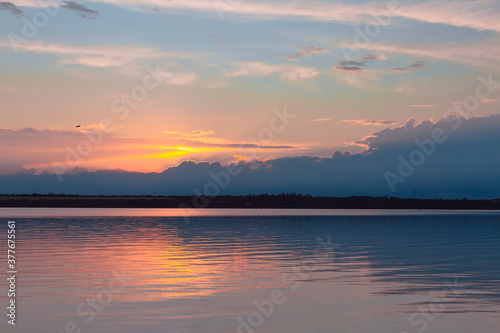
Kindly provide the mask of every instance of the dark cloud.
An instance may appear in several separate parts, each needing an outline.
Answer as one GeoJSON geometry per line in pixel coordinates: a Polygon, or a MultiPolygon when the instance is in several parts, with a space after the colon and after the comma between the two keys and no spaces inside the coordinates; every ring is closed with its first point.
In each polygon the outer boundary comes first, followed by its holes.
{"type": "Polygon", "coordinates": [[[64,181],[60,182],[55,175],[22,175],[0,176],[0,189],[2,193],[42,193],[117,194],[193,195],[197,189],[202,194],[232,194],[296,192],[318,195],[344,196],[359,195],[411,197],[415,186],[420,197],[435,198],[500,198],[500,131],[500,114],[487,117],[464,118],[448,117],[437,122],[425,121],[417,124],[414,118],[396,128],[379,131],[355,143],[366,147],[364,154],[357,154],[334,152],[331,158],[304,156],[272,159],[267,161],[241,161],[236,164],[223,166],[219,163],[197,162],[188,161],[167,169],[161,173],[85,172],[64,176],[64,181]],[[397,173],[402,158],[408,160],[417,150],[425,159],[404,182],[398,184],[395,192],[391,192],[384,175],[388,172],[397,173]],[[429,143],[437,129],[448,138],[433,148],[429,143]],[[432,150],[428,155],[415,142],[425,143],[427,151],[432,150]],[[227,177],[235,168],[240,169],[238,174],[227,177]]]}
{"type": "Polygon", "coordinates": [[[419,61],[409,66],[402,68],[392,68],[391,71],[403,73],[408,73],[414,70],[419,69],[423,69],[425,68],[425,64],[423,62],[419,61]]]}
{"type": "Polygon", "coordinates": [[[80,17],[88,19],[94,19],[100,14],[98,11],[90,9],[86,6],[73,1],[62,1],[62,3],[60,7],[68,10],[75,11],[80,17]]]}
{"type": "Polygon", "coordinates": [[[7,161],[3,160],[1,161],[0,162],[0,174],[5,174],[9,175],[20,174],[25,173],[31,169],[27,169],[20,163],[12,161],[7,161]]]}
{"type": "MultiPolygon", "coordinates": [[[[12,175],[21,171],[25,173],[24,167],[29,168],[33,167],[38,168],[38,174],[46,170],[51,170],[54,162],[63,163],[65,170],[71,169],[75,164],[64,164],[68,157],[73,161],[81,159],[82,163],[87,160],[74,151],[83,144],[90,144],[91,150],[90,160],[108,159],[112,156],[118,159],[123,158],[128,159],[134,156],[149,156],[161,153],[174,152],[184,152],[183,147],[188,150],[185,155],[181,155],[168,163],[174,163],[202,154],[205,149],[222,151],[217,158],[225,161],[234,160],[233,154],[229,151],[241,152],[259,150],[260,152],[278,150],[284,151],[298,148],[290,145],[276,144],[265,144],[258,142],[206,142],[205,137],[213,137],[214,131],[169,132],[154,138],[128,137],[118,136],[112,133],[106,134],[102,132],[99,124],[93,124],[76,129],[49,129],[41,130],[30,128],[16,130],[0,128],[0,175],[12,175]]],[[[154,162],[157,168],[163,168],[167,163],[159,159],[154,162]]]]}
{"type": "Polygon", "coordinates": [[[344,61],[336,63],[336,65],[332,66],[332,69],[343,72],[357,73],[361,73],[363,72],[363,68],[362,67],[366,66],[365,62],[353,61],[344,61]]]}
{"type": "Polygon", "coordinates": [[[21,17],[24,15],[23,11],[18,8],[15,4],[8,2],[0,2],[0,10],[6,11],[15,16],[21,17]]]}
{"type": "Polygon", "coordinates": [[[363,67],[366,67],[369,62],[372,61],[382,61],[386,59],[385,57],[378,57],[374,55],[369,54],[371,55],[366,55],[362,57],[363,61],[344,61],[336,63],[332,68],[332,69],[343,72],[360,73],[364,72],[363,71],[363,67]]]}
{"type": "Polygon", "coordinates": [[[343,72],[360,73],[364,72],[363,71],[363,69],[359,67],[344,66],[334,65],[336,66],[332,66],[332,69],[343,72]]]}
{"type": "Polygon", "coordinates": [[[338,62],[337,65],[342,66],[356,66],[361,67],[365,66],[365,64],[364,62],[352,61],[341,61],[343,62],[338,62]]]}
{"type": "Polygon", "coordinates": [[[364,60],[369,61],[382,61],[386,60],[386,57],[381,57],[371,54],[367,55],[366,55],[362,57],[364,60]]]}

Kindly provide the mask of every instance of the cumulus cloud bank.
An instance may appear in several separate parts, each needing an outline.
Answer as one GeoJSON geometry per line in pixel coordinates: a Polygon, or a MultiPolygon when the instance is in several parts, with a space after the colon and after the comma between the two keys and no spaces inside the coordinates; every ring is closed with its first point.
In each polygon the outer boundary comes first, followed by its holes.
{"type": "Polygon", "coordinates": [[[334,152],[330,158],[307,156],[280,158],[263,161],[240,161],[236,164],[182,162],[178,166],[169,168],[162,173],[82,172],[75,175],[66,175],[62,183],[53,175],[20,175],[0,176],[0,187],[4,193],[59,192],[89,194],[137,194],[192,195],[197,193],[209,195],[228,194],[299,192],[320,195],[347,196],[356,195],[376,195],[411,196],[415,186],[419,197],[468,198],[487,198],[500,197],[500,186],[494,181],[499,179],[500,169],[499,130],[500,114],[487,117],[462,118],[453,116],[435,122],[425,121],[417,124],[412,118],[403,125],[392,129],[386,128],[354,143],[367,148],[362,154],[334,152]],[[387,172],[400,175],[402,160],[409,164],[417,155],[424,160],[408,175],[403,175],[403,181],[396,184],[394,193],[389,187],[385,176],[387,172]],[[435,131],[439,132],[439,142],[429,143],[437,137],[435,131]]]}

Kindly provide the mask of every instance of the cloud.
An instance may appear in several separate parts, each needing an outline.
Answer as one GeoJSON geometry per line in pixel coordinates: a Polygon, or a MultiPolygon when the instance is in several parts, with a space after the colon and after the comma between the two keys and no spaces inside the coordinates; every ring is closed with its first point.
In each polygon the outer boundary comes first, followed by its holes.
{"type": "MultiPolygon", "coordinates": [[[[218,188],[218,194],[281,193],[286,192],[307,193],[319,196],[361,196],[366,195],[411,197],[415,186],[421,198],[500,198],[500,188],[496,183],[500,176],[500,156],[497,152],[500,139],[500,114],[487,117],[460,118],[452,116],[435,122],[429,120],[418,123],[411,117],[403,126],[383,129],[356,142],[368,149],[362,154],[334,152],[331,157],[301,156],[269,159],[265,161],[251,160],[243,154],[237,164],[225,165],[218,163],[184,161],[159,173],[85,172],[66,176],[61,184],[55,176],[45,175],[41,176],[25,175],[0,176],[0,188],[3,193],[43,193],[116,194],[193,195],[192,188],[203,189],[209,183],[215,184],[213,176],[229,175],[230,181],[226,186],[218,188]],[[416,159],[414,151],[420,151],[420,156],[424,159],[402,183],[398,183],[395,192],[391,192],[384,175],[387,171],[397,173],[402,160],[416,159]],[[430,143],[436,130],[440,130],[445,140],[440,143],[430,143]],[[233,177],[235,168],[240,172],[233,177]]],[[[37,135],[37,131],[30,130],[23,134],[37,135]]]]}
{"type": "Polygon", "coordinates": [[[31,169],[27,169],[21,164],[17,162],[13,161],[0,161],[0,175],[9,175],[20,174],[33,173],[37,170],[31,169]]]}
{"type": "Polygon", "coordinates": [[[192,131],[187,133],[179,132],[168,131],[164,131],[164,133],[172,136],[172,138],[198,138],[203,137],[212,136],[216,134],[215,132],[210,130],[206,131],[200,130],[194,130],[192,131]]]}
{"type": "Polygon", "coordinates": [[[360,88],[368,89],[374,87],[373,82],[381,79],[386,73],[381,71],[375,70],[371,70],[367,69],[360,71],[354,69],[350,71],[348,70],[344,70],[343,71],[341,67],[335,74],[335,76],[339,77],[345,85],[360,88]]]}
{"type": "Polygon", "coordinates": [[[339,151],[334,151],[334,152],[331,157],[333,159],[337,158],[348,157],[352,155],[352,153],[351,152],[346,150],[343,153],[339,151]]]}
{"type": "Polygon", "coordinates": [[[147,67],[137,65],[133,63],[131,63],[120,71],[123,73],[130,76],[138,80],[143,80],[145,76],[151,74],[157,80],[160,85],[168,85],[185,86],[189,85],[197,80],[199,76],[196,72],[172,72],[166,68],[158,66],[156,68],[154,71],[147,67]]]}
{"type": "Polygon", "coordinates": [[[209,38],[215,42],[220,43],[225,43],[225,41],[219,39],[218,36],[214,35],[209,35],[209,38]]]}
{"type": "Polygon", "coordinates": [[[414,94],[416,92],[416,88],[409,86],[403,86],[395,89],[396,92],[401,93],[414,94]]]}
{"type": "Polygon", "coordinates": [[[90,9],[86,6],[73,1],[69,1],[65,0],[60,4],[60,7],[68,10],[76,12],[80,17],[87,19],[95,19],[100,13],[97,11],[90,9]]]}
{"type": "Polygon", "coordinates": [[[387,57],[384,55],[376,56],[378,55],[369,54],[367,55],[365,55],[361,58],[364,59],[366,61],[382,61],[387,60],[387,57]]]}
{"type": "Polygon", "coordinates": [[[242,62],[234,65],[232,71],[225,71],[225,77],[237,77],[241,76],[256,77],[268,76],[276,74],[280,74],[281,78],[291,81],[309,80],[315,78],[319,73],[315,68],[295,65],[281,64],[273,65],[260,62],[242,62]]]}
{"type": "Polygon", "coordinates": [[[448,43],[428,44],[424,44],[420,43],[416,44],[396,45],[372,43],[361,43],[355,44],[341,43],[336,45],[340,48],[348,50],[349,49],[358,52],[363,50],[397,54],[405,54],[420,58],[428,58],[454,62],[473,66],[490,68],[500,72],[500,40],[497,36],[483,41],[469,44],[448,43]]]}
{"type": "Polygon", "coordinates": [[[342,61],[344,62],[339,62],[335,65],[331,67],[333,69],[337,71],[348,73],[363,73],[363,68],[360,68],[366,65],[365,64],[361,62],[353,61],[342,61]]]}
{"type": "Polygon", "coordinates": [[[391,71],[395,72],[404,73],[408,73],[418,69],[423,69],[425,68],[425,64],[423,62],[419,61],[414,63],[413,64],[403,68],[392,68],[391,71]]]}
{"type": "Polygon", "coordinates": [[[341,61],[343,62],[338,62],[337,65],[342,66],[357,66],[361,67],[366,65],[365,64],[364,62],[352,61],[341,61]]]}
{"type": "Polygon", "coordinates": [[[330,121],[333,119],[331,118],[317,118],[319,119],[314,119],[308,121],[310,122],[319,122],[330,121]]]}
{"type": "Polygon", "coordinates": [[[428,104],[423,103],[419,104],[409,105],[409,107],[414,108],[429,108],[437,106],[434,104],[428,104]]]}
{"type": "Polygon", "coordinates": [[[338,62],[333,66],[331,68],[337,71],[345,73],[361,74],[362,73],[366,74],[373,79],[378,79],[380,74],[382,74],[382,71],[376,70],[365,70],[365,67],[372,61],[382,61],[388,58],[384,56],[378,57],[374,55],[366,55],[362,57],[363,61],[357,61],[351,60],[338,62]]]}
{"type": "Polygon", "coordinates": [[[336,76],[340,77],[344,84],[354,87],[365,88],[369,88],[373,87],[368,83],[371,81],[376,81],[381,79],[388,72],[379,70],[365,68],[372,61],[382,61],[383,57],[379,58],[373,55],[367,55],[362,57],[363,61],[350,60],[338,62],[333,66],[331,68],[337,72],[336,76]]]}
{"type": "MultiPolygon", "coordinates": [[[[451,116],[434,121],[428,120],[419,123],[413,118],[409,118],[405,124],[392,129],[388,128],[381,130],[354,143],[367,147],[367,152],[386,151],[407,146],[415,145],[415,139],[422,140],[432,137],[432,133],[435,128],[439,128],[449,135],[453,134],[458,143],[466,137],[477,135],[479,140],[472,139],[466,146],[472,145],[472,141],[484,141],[485,135],[479,134],[483,131],[493,131],[494,127],[500,124],[500,115],[494,115],[487,117],[483,117],[463,118],[455,116],[451,116]]],[[[486,145],[491,147],[495,141],[491,141],[486,145]]],[[[457,151],[457,158],[463,154],[457,151]]],[[[483,159],[491,156],[483,156],[483,159]]],[[[419,146],[413,146],[415,149],[419,146]]]]}
{"type": "Polygon", "coordinates": [[[315,78],[319,73],[319,71],[318,71],[312,67],[300,67],[298,68],[290,68],[285,70],[281,75],[282,78],[291,81],[295,81],[310,80],[315,78]]]}
{"type": "Polygon", "coordinates": [[[0,11],[6,11],[8,12],[12,15],[19,17],[23,17],[24,15],[23,11],[16,6],[15,4],[8,2],[0,2],[0,11]]]}
{"type": "Polygon", "coordinates": [[[216,143],[202,142],[198,142],[194,141],[194,143],[196,143],[204,147],[212,147],[231,148],[254,149],[272,149],[270,150],[279,149],[293,149],[297,148],[297,147],[289,145],[265,145],[250,143],[216,143]]]}
{"type": "Polygon", "coordinates": [[[164,84],[182,86],[188,85],[195,81],[198,77],[198,74],[194,72],[177,72],[175,73],[162,70],[158,76],[157,74],[158,80],[164,84]]]}
{"type": "Polygon", "coordinates": [[[342,122],[343,122],[355,125],[372,126],[390,126],[395,125],[399,122],[394,121],[384,120],[370,120],[358,119],[354,119],[352,120],[342,120],[342,122]]]}
{"type": "Polygon", "coordinates": [[[330,53],[331,52],[327,50],[316,46],[311,46],[300,50],[300,52],[294,55],[283,57],[276,57],[279,58],[283,58],[291,61],[300,62],[298,58],[307,58],[311,56],[313,54],[330,53]]]}
{"type": "Polygon", "coordinates": [[[132,170],[147,170],[154,171],[163,170],[166,166],[181,162],[183,159],[196,158],[203,160],[217,156],[227,160],[232,158],[235,153],[241,153],[250,150],[264,157],[287,151],[298,151],[302,149],[292,145],[280,143],[272,144],[265,144],[250,142],[243,142],[216,137],[215,132],[208,130],[197,130],[189,132],[176,132],[168,131],[155,137],[121,137],[119,128],[112,133],[106,134],[102,132],[107,128],[101,123],[94,124],[81,124],[82,127],[70,129],[50,129],[42,130],[27,128],[19,130],[5,129],[0,129],[0,155],[2,159],[0,167],[0,174],[14,174],[25,169],[32,171],[33,167],[41,171],[51,171],[54,161],[66,166],[68,161],[71,168],[78,166],[93,170],[107,168],[128,168],[132,170]],[[78,149],[83,149],[85,153],[77,153],[78,149]],[[72,165],[77,161],[77,165],[72,165]]]}
{"type": "MultiPolygon", "coordinates": [[[[53,54],[61,58],[59,62],[62,64],[71,65],[75,64],[80,65],[99,68],[110,67],[118,67],[129,66],[139,61],[154,59],[171,58],[178,58],[182,59],[196,57],[197,55],[188,53],[176,52],[167,52],[159,50],[155,48],[136,46],[76,46],[64,44],[47,43],[31,41],[29,43],[16,45],[18,49],[23,52],[44,53],[53,54]]],[[[0,47],[11,49],[11,42],[0,39],[0,47]]]]}
{"type": "Polygon", "coordinates": [[[227,71],[225,76],[230,77],[245,76],[254,77],[258,77],[265,76],[277,73],[282,70],[282,66],[276,65],[271,65],[260,62],[242,62],[244,63],[239,63],[234,66],[233,71],[227,71]]]}
{"type": "MultiPolygon", "coordinates": [[[[351,24],[358,24],[373,21],[375,15],[389,15],[393,18],[402,18],[437,24],[444,24],[457,27],[466,27],[480,31],[485,30],[500,31],[500,22],[498,18],[500,14],[500,4],[496,1],[488,0],[466,1],[431,0],[417,3],[402,3],[389,13],[387,2],[380,3],[372,2],[357,4],[352,4],[317,2],[312,6],[308,3],[291,1],[285,2],[269,2],[245,1],[231,7],[230,13],[241,14],[261,19],[278,20],[291,20],[345,22],[351,24]]],[[[143,11],[145,7],[160,7],[164,9],[170,8],[197,11],[214,12],[213,2],[201,0],[173,0],[169,1],[159,0],[98,0],[98,2],[106,3],[138,11],[143,11]]],[[[27,1],[32,5],[36,6],[36,1],[27,1]]]]}
{"type": "Polygon", "coordinates": [[[498,18],[500,7],[498,2],[489,0],[467,1],[459,1],[438,0],[434,1],[428,1],[420,3],[414,3],[403,6],[396,10],[395,15],[402,17],[430,23],[443,24],[459,27],[467,27],[481,31],[488,30],[500,31],[500,21],[494,19],[495,15],[498,18]]]}

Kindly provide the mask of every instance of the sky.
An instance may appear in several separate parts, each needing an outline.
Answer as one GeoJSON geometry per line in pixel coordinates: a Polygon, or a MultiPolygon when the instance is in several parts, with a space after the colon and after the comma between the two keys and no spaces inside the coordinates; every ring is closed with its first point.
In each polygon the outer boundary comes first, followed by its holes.
{"type": "MultiPolygon", "coordinates": [[[[244,172],[220,193],[272,192],[298,189],[315,194],[395,194],[407,195],[416,179],[428,179],[427,196],[495,196],[500,194],[481,187],[451,191],[446,184],[464,181],[459,175],[480,173],[468,163],[459,163],[463,169],[442,177],[442,188],[434,188],[436,174],[442,175],[450,164],[473,155],[477,164],[490,166],[490,178],[498,179],[495,135],[485,136],[497,120],[500,103],[500,1],[488,0],[462,1],[310,1],[190,0],[108,0],[98,1],[23,0],[0,3],[0,175],[5,184],[18,184],[3,191],[23,191],[78,190],[60,183],[78,173],[93,175],[127,172],[161,175],[185,168],[186,180],[168,193],[190,193],[196,185],[202,192],[208,178],[195,184],[189,181],[207,165],[223,169],[228,165],[239,165],[252,170],[264,170],[267,176],[255,179],[244,172]],[[426,160],[408,177],[398,170],[402,156],[409,161],[411,152],[421,150],[426,160]],[[309,179],[308,174],[330,178],[332,167],[337,172],[329,184],[314,181],[293,185],[293,179],[309,179]],[[354,185],[360,177],[347,171],[360,170],[371,175],[372,188],[354,185]],[[414,141],[433,140],[437,148],[429,154],[414,141]],[[282,183],[266,188],[265,177],[276,180],[283,176],[282,183]],[[32,175],[52,174],[50,185],[32,175]],[[298,168],[288,174],[279,168],[288,163],[298,168]],[[21,187],[19,176],[33,176],[21,187]],[[337,190],[322,188],[336,183],[337,190]],[[343,190],[337,182],[348,182],[343,190]],[[485,149],[471,149],[473,143],[485,149]]],[[[154,192],[151,187],[137,192],[154,192]]]]}

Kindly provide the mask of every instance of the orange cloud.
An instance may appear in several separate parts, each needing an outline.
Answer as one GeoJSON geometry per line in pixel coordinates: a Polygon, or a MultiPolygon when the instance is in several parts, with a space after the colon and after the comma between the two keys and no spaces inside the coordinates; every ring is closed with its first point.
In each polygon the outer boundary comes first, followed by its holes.
{"type": "Polygon", "coordinates": [[[359,120],[342,120],[343,122],[356,125],[371,126],[388,126],[395,125],[399,122],[394,121],[384,120],[367,120],[361,119],[359,120]]]}
{"type": "Polygon", "coordinates": [[[219,159],[226,160],[232,159],[235,154],[241,155],[245,150],[262,157],[291,152],[301,149],[291,145],[237,142],[222,138],[213,137],[216,132],[209,130],[197,130],[185,133],[181,132],[171,132],[167,135],[149,138],[139,137],[121,137],[116,133],[103,133],[103,128],[98,123],[69,130],[58,129],[50,130],[40,130],[29,128],[20,130],[0,129],[0,154],[3,158],[0,168],[0,174],[30,173],[46,171],[53,171],[54,162],[68,171],[76,168],[93,170],[106,169],[122,169],[131,171],[152,172],[163,171],[166,167],[177,164],[186,159],[207,160],[214,161],[219,159]],[[203,140],[209,138],[211,142],[203,140]]]}
{"type": "Polygon", "coordinates": [[[413,105],[409,105],[409,107],[416,108],[425,108],[434,107],[437,105],[429,104],[417,104],[413,105]]]}
{"type": "Polygon", "coordinates": [[[330,121],[333,119],[331,118],[317,118],[319,119],[314,119],[308,121],[310,122],[319,122],[330,121]]]}

